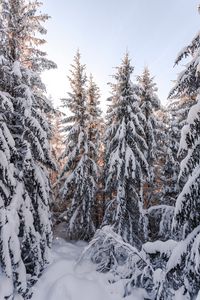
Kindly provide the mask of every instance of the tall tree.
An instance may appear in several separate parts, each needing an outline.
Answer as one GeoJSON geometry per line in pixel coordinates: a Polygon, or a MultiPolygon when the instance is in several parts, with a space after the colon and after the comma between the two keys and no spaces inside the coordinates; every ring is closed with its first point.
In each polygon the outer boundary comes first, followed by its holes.
{"type": "Polygon", "coordinates": [[[63,127],[62,121],[65,116],[67,116],[59,109],[61,108],[56,108],[49,112],[48,115],[48,120],[51,125],[52,133],[50,141],[52,156],[57,165],[57,169],[50,170],[50,180],[52,189],[51,190],[52,195],[53,193],[53,197],[54,201],[51,203],[51,207],[52,219],[53,227],[56,226],[62,221],[61,214],[66,211],[67,205],[66,207],[66,203],[63,203],[60,198],[59,191],[59,187],[57,183],[58,178],[59,174],[65,163],[65,162],[61,157],[63,152],[65,148],[64,141],[64,135],[62,131],[63,127]]]}
{"type": "Polygon", "coordinates": [[[155,164],[157,157],[158,151],[158,142],[156,138],[156,133],[158,129],[158,121],[156,117],[155,113],[160,107],[160,101],[156,93],[157,89],[156,85],[154,82],[154,78],[150,76],[150,72],[146,66],[142,75],[137,78],[139,83],[140,91],[140,98],[141,100],[140,107],[145,117],[145,123],[144,128],[145,134],[145,138],[147,145],[148,151],[147,149],[146,157],[149,167],[149,176],[146,181],[145,185],[146,189],[145,195],[145,207],[148,207],[152,205],[152,202],[155,202],[153,195],[155,179],[155,164]]]}
{"type": "Polygon", "coordinates": [[[102,170],[100,161],[102,160],[102,149],[101,151],[102,143],[102,129],[104,125],[103,121],[101,116],[102,112],[99,106],[100,104],[100,91],[98,87],[94,81],[92,74],[90,74],[87,89],[87,99],[86,103],[87,107],[87,116],[88,138],[90,142],[94,147],[91,150],[90,156],[93,160],[96,165],[98,172],[93,174],[95,175],[94,181],[97,184],[94,205],[94,220],[97,228],[101,224],[104,204],[102,197],[102,187],[101,185],[102,181],[99,174],[102,174],[102,170]]]}
{"type": "Polygon", "coordinates": [[[126,54],[122,61],[121,66],[117,67],[117,72],[113,77],[116,82],[111,84],[112,89],[111,104],[109,107],[107,115],[107,128],[105,137],[106,149],[105,177],[106,179],[105,188],[107,200],[108,201],[103,224],[111,224],[116,233],[120,234],[125,241],[139,246],[144,234],[142,223],[143,221],[143,201],[142,190],[144,174],[148,175],[148,165],[146,158],[147,145],[145,141],[145,136],[144,129],[142,125],[145,118],[139,106],[139,100],[137,96],[137,87],[133,85],[130,78],[133,71],[128,54],[126,54]]]}
{"type": "Polygon", "coordinates": [[[14,140],[9,129],[9,125],[13,117],[13,107],[12,98],[9,93],[5,92],[5,83],[10,81],[9,66],[8,61],[1,54],[0,73],[1,78],[0,83],[0,155],[1,159],[0,168],[0,239],[0,272],[6,276],[0,278],[4,290],[0,292],[1,299],[11,299],[12,295],[17,293],[19,290],[22,294],[27,292],[26,272],[24,264],[22,260],[20,245],[18,234],[19,228],[16,229],[16,225],[19,224],[19,217],[13,205],[17,201],[16,196],[16,190],[17,182],[15,177],[16,171],[13,161],[17,154],[14,140]],[[17,223],[13,222],[13,218],[16,221],[17,223]]]}
{"type": "Polygon", "coordinates": [[[51,126],[51,131],[52,131],[50,143],[52,151],[52,155],[57,164],[57,170],[52,170],[50,174],[50,179],[53,187],[57,186],[56,185],[58,175],[61,168],[62,166],[63,168],[64,163],[60,158],[63,152],[64,148],[64,138],[63,134],[62,129],[63,128],[62,121],[65,116],[65,114],[58,108],[51,110],[48,116],[48,120],[51,126]]]}
{"type": "Polygon", "coordinates": [[[189,111],[186,123],[182,128],[180,145],[178,153],[184,155],[180,165],[179,181],[180,193],[177,198],[173,223],[173,228],[175,236],[181,241],[174,250],[168,264],[168,275],[175,289],[180,288],[183,295],[187,295],[188,299],[193,299],[197,294],[200,287],[199,264],[200,259],[199,252],[200,228],[199,229],[200,219],[200,159],[200,98],[199,94],[200,88],[200,74],[199,70],[200,46],[200,33],[198,33],[191,43],[181,51],[176,60],[177,65],[185,56],[191,59],[179,76],[175,86],[170,93],[170,98],[175,97],[181,98],[186,96],[191,98],[196,97],[196,104],[191,107],[189,111]]]}
{"type": "Polygon", "coordinates": [[[184,238],[199,224],[200,215],[195,208],[198,203],[198,188],[195,183],[198,181],[197,171],[200,166],[200,160],[198,148],[200,147],[199,140],[199,97],[200,79],[199,64],[200,34],[198,34],[187,47],[184,48],[182,52],[179,53],[176,63],[177,64],[185,57],[191,56],[191,60],[187,65],[184,71],[182,71],[178,78],[175,86],[170,93],[170,98],[175,97],[186,97],[191,99],[195,104],[190,109],[185,124],[182,129],[178,154],[184,156],[180,166],[179,183],[181,190],[180,194],[177,200],[174,223],[174,227],[177,227],[178,231],[182,231],[181,237],[184,238]]]}
{"type": "MultiPolygon", "coordinates": [[[[94,81],[92,74],[91,74],[88,82],[87,93],[86,108],[88,116],[89,117],[87,121],[88,123],[88,128],[89,140],[95,144],[98,143],[98,145],[97,149],[99,148],[100,138],[101,115],[101,111],[99,107],[100,103],[100,91],[98,87],[94,81]]],[[[96,157],[98,154],[98,152],[96,152],[96,157]]]]}
{"type": "MultiPolygon", "coordinates": [[[[173,216],[175,200],[174,196],[174,192],[175,188],[174,183],[175,178],[172,177],[174,173],[174,166],[172,163],[171,153],[169,150],[169,130],[170,126],[169,123],[168,114],[165,108],[162,105],[159,110],[155,112],[156,116],[156,120],[155,137],[157,147],[156,152],[157,155],[154,161],[154,176],[153,189],[152,206],[149,207],[147,211],[148,213],[148,238],[152,240],[159,240],[157,239],[166,240],[171,236],[171,225],[173,216]]],[[[148,188],[147,191],[148,194],[148,188]]]]}
{"type": "MultiPolygon", "coordinates": [[[[35,282],[48,262],[48,254],[51,244],[51,240],[52,236],[49,210],[50,190],[49,181],[46,167],[55,167],[50,156],[50,150],[48,141],[50,133],[49,126],[46,120],[46,113],[50,108],[48,101],[43,95],[45,88],[40,79],[40,72],[46,68],[55,67],[55,64],[45,58],[46,54],[37,49],[38,45],[42,44],[46,41],[36,36],[37,33],[45,34],[46,32],[41,23],[49,17],[46,15],[37,14],[37,10],[40,5],[37,1],[30,2],[23,0],[7,0],[2,7],[2,16],[4,16],[4,36],[5,46],[3,49],[5,57],[7,61],[6,67],[2,68],[2,72],[7,72],[9,76],[6,81],[4,80],[1,86],[2,92],[11,100],[12,106],[12,112],[7,123],[12,137],[15,148],[15,152],[10,159],[14,167],[15,186],[12,192],[7,209],[12,216],[13,232],[15,239],[9,240],[9,247],[16,246],[16,255],[13,255],[11,247],[7,254],[11,261],[16,266],[13,270],[14,277],[6,272],[4,273],[13,280],[13,289],[11,298],[18,292],[24,297],[28,297],[27,292],[32,284],[35,282]]],[[[7,206],[6,201],[3,206],[7,206]]],[[[11,143],[11,138],[8,143],[11,143]]]]}
{"type": "Polygon", "coordinates": [[[72,66],[71,77],[69,77],[72,93],[69,93],[69,98],[63,101],[65,107],[69,109],[71,113],[71,116],[64,118],[64,129],[67,135],[66,140],[66,148],[62,156],[64,159],[66,156],[66,163],[61,173],[59,180],[62,186],[61,191],[61,195],[62,199],[68,202],[69,206],[67,213],[66,230],[66,235],[68,239],[80,239],[87,240],[91,238],[95,231],[95,226],[93,217],[94,203],[96,195],[98,170],[96,162],[97,148],[96,132],[94,116],[98,109],[91,102],[97,103],[98,96],[96,87],[93,82],[90,81],[89,92],[87,96],[86,84],[85,66],[80,63],[80,53],[77,52],[72,66]]]}

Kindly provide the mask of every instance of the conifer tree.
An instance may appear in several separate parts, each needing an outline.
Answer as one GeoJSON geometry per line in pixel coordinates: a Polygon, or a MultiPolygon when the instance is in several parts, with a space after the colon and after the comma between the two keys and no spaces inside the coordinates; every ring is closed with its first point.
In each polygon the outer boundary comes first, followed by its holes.
{"type": "Polygon", "coordinates": [[[0,77],[1,75],[0,84],[0,155],[1,159],[0,168],[0,272],[6,276],[0,278],[3,287],[5,285],[5,290],[0,292],[1,297],[4,299],[10,299],[19,292],[22,293],[26,293],[27,291],[26,274],[25,267],[20,254],[21,254],[20,244],[18,236],[19,227],[16,231],[16,228],[17,223],[13,222],[13,218],[19,222],[19,217],[13,205],[17,200],[16,197],[16,186],[17,184],[15,176],[16,171],[13,160],[17,153],[16,152],[15,142],[9,129],[9,125],[13,116],[13,107],[12,98],[9,93],[5,92],[5,83],[10,81],[10,75],[7,68],[8,66],[8,62],[2,53],[0,60],[0,77]]]}
{"type": "Polygon", "coordinates": [[[8,8],[6,1],[2,1],[2,10],[0,18],[0,158],[1,156],[0,163],[0,259],[1,287],[5,286],[4,290],[0,292],[1,299],[12,299],[13,294],[17,294],[18,290],[25,293],[26,291],[26,275],[25,268],[20,255],[20,245],[18,237],[18,232],[15,227],[17,225],[13,222],[13,218],[17,213],[11,209],[11,200],[13,199],[16,186],[15,172],[15,168],[13,163],[13,159],[16,155],[15,143],[10,131],[9,126],[13,117],[13,108],[12,97],[6,90],[7,85],[11,82],[11,78],[9,62],[6,55],[6,15],[8,8]]]}
{"type": "Polygon", "coordinates": [[[170,144],[169,135],[170,123],[168,117],[168,113],[165,107],[161,106],[159,110],[155,112],[157,124],[155,132],[155,136],[157,148],[156,150],[157,156],[154,162],[154,171],[155,177],[153,187],[153,200],[152,206],[148,208],[148,238],[152,240],[166,240],[171,238],[171,225],[174,211],[175,199],[175,188],[174,181],[176,177],[173,179],[174,170],[174,166],[172,162],[171,152],[169,150],[169,142],[170,144]]]}
{"type": "Polygon", "coordinates": [[[155,132],[156,132],[155,136],[156,140],[157,150],[156,149],[157,156],[155,161],[154,162],[155,175],[154,186],[154,197],[156,204],[169,204],[167,200],[166,202],[164,197],[166,184],[166,177],[167,179],[166,173],[165,166],[167,162],[168,134],[169,125],[167,124],[169,123],[168,119],[168,115],[165,108],[162,105],[158,111],[156,111],[156,116],[157,124],[155,132]]]}
{"type": "Polygon", "coordinates": [[[186,96],[191,98],[196,97],[196,104],[191,107],[188,114],[186,122],[181,131],[181,139],[178,154],[183,155],[180,167],[180,171],[178,179],[180,190],[176,203],[173,225],[173,230],[176,237],[181,240],[177,247],[174,250],[167,266],[167,278],[175,290],[179,289],[182,295],[187,295],[188,299],[194,299],[200,289],[199,262],[199,250],[200,230],[199,226],[200,222],[200,203],[199,199],[200,191],[200,141],[200,99],[199,95],[200,81],[199,64],[200,34],[198,33],[191,43],[180,52],[176,61],[176,65],[185,57],[191,57],[190,62],[186,65],[185,69],[179,76],[175,86],[170,93],[170,98],[175,97],[181,98],[186,96]]]}
{"type": "MultiPolygon", "coordinates": [[[[51,244],[51,240],[52,236],[49,210],[50,190],[49,181],[46,167],[55,167],[50,156],[50,150],[48,141],[50,133],[49,126],[46,120],[46,112],[50,108],[47,100],[43,95],[45,88],[40,79],[40,72],[46,68],[56,67],[53,63],[45,58],[46,54],[37,49],[37,46],[46,42],[38,37],[35,37],[36,33],[46,34],[46,32],[41,23],[47,19],[47,15],[37,15],[37,10],[40,3],[36,1],[30,2],[23,0],[8,0],[2,7],[2,12],[4,27],[4,35],[5,47],[3,47],[3,54],[6,59],[6,65],[2,70],[5,79],[5,71],[9,76],[8,80],[2,80],[1,91],[1,95],[5,95],[11,102],[10,108],[11,114],[7,114],[8,118],[7,123],[9,127],[10,135],[9,142],[7,138],[8,145],[12,144],[15,149],[10,158],[13,165],[13,170],[15,181],[15,185],[9,198],[9,204],[4,200],[4,206],[12,217],[11,227],[8,232],[14,236],[9,240],[9,247],[5,248],[6,243],[2,243],[2,258],[5,254],[4,250],[7,251],[7,256],[6,263],[12,262],[13,269],[12,270],[13,276],[7,272],[6,266],[3,267],[5,273],[13,282],[12,298],[17,293],[21,294],[25,299],[28,295],[30,286],[35,283],[48,261],[48,254],[51,244]],[[11,247],[15,247],[15,256],[11,247]]],[[[9,218],[7,214],[3,222],[9,225],[9,218]]]]}
{"type": "Polygon", "coordinates": [[[62,126],[62,121],[65,116],[65,115],[59,108],[55,108],[57,109],[54,109],[48,113],[48,121],[51,126],[51,133],[52,131],[50,143],[51,147],[52,155],[57,164],[57,170],[51,170],[50,177],[51,183],[54,188],[56,185],[58,175],[61,168],[64,164],[62,160],[60,158],[63,152],[64,148],[64,139],[62,131],[63,125],[62,126]]]}
{"type": "Polygon", "coordinates": [[[197,103],[190,108],[185,124],[182,129],[179,149],[178,154],[185,157],[181,160],[179,179],[179,183],[181,191],[177,200],[175,213],[174,226],[183,231],[181,235],[184,239],[199,223],[199,218],[200,216],[195,208],[198,203],[198,185],[196,186],[198,179],[199,157],[198,151],[199,143],[199,112],[200,114],[199,106],[199,102],[200,75],[198,65],[200,41],[200,34],[198,34],[192,41],[190,45],[183,49],[176,60],[176,65],[185,57],[191,56],[191,60],[184,71],[179,76],[175,86],[170,93],[170,97],[190,97],[192,102],[193,101],[197,103]],[[196,101],[193,99],[196,98],[196,101]]]}
{"type": "Polygon", "coordinates": [[[67,213],[66,230],[66,235],[68,239],[77,240],[77,239],[88,240],[92,237],[95,231],[95,227],[93,215],[94,211],[94,203],[96,195],[98,170],[96,161],[97,153],[97,134],[95,124],[95,116],[98,111],[97,104],[98,96],[97,89],[93,82],[90,79],[89,91],[87,95],[85,68],[85,66],[80,63],[80,53],[77,52],[72,66],[71,77],[69,77],[72,91],[69,95],[69,99],[63,100],[64,106],[70,110],[71,116],[64,118],[64,129],[67,135],[66,140],[66,148],[62,156],[64,159],[66,156],[66,163],[61,173],[59,180],[62,186],[61,191],[61,196],[63,200],[68,202],[69,206],[67,213]]]}
{"type": "Polygon", "coordinates": [[[166,138],[166,162],[164,168],[164,175],[166,179],[166,183],[163,190],[163,201],[169,204],[174,205],[177,197],[179,193],[178,176],[180,171],[180,164],[181,160],[184,156],[184,153],[181,154],[181,157],[178,153],[181,135],[181,131],[183,127],[186,123],[188,113],[191,106],[195,104],[195,97],[187,96],[182,96],[178,99],[171,99],[166,109],[167,120],[168,124],[167,126],[168,128],[166,138]]]}
{"type": "Polygon", "coordinates": [[[108,201],[103,223],[104,225],[111,224],[115,232],[122,236],[125,241],[140,246],[140,241],[144,235],[143,225],[141,225],[144,220],[143,215],[143,203],[142,188],[144,175],[148,175],[148,165],[146,158],[147,145],[145,141],[145,135],[143,125],[145,118],[139,106],[139,99],[137,96],[138,88],[132,84],[130,77],[133,71],[128,54],[126,54],[121,65],[117,68],[117,72],[113,77],[116,82],[111,85],[112,89],[111,104],[109,107],[107,115],[107,128],[105,138],[105,145],[106,149],[105,158],[105,176],[106,180],[105,187],[107,201],[108,201]]]}
{"type": "Polygon", "coordinates": [[[154,202],[153,192],[154,188],[155,176],[155,162],[157,158],[158,146],[157,144],[156,133],[158,129],[158,122],[156,118],[155,111],[160,109],[160,101],[156,95],[157,89],[156,84],[153,82],[154,78],[150,76],[150,72],[146,66],[142,75],[138,76],[138,80],[140,89],[140,98],[141,100],[140,107],[145,117],[145,123],[144,127],[145,135],[145,139],[148,147],[146,159],[148,163],[149,167],[149,180],[147,177],[147,182],[145,183],[146,187],[145,198],[145,207],[148,207],[152,205],[152,201],[154,202]]]}
{"type": "Polygon", "coordinates": [[[58,177],[62,168],[63,168],[65,162],[61,157],[63,152],[65,148],[64,143],[64,136],[62,131],[63,127],[62,121],[65,116],[65,114],[58,108],[56,108],[51,111],[48,115],[48,120],[50,124],[52,129],[52,133],[50,141],[51,150],[53,159],[56,163],[57,167],[57,169],[50,170],[50,180],[52,189],[51,190],[52,195],[53,193],[53,197],[54,201],[51,204],[52,222],[54,227],[55,226],[57,225],[61,222],[62,218],[60,218],[61,214],[61,213],[65,212],[67,207],[66,204],[61,201],[59,193],[59,187],[57,183],[58,177]]]}
{"type": "MultiPolygon", "coordinates": [[[[91,74],[89,79],[87,91],[87,95],[86,106],[88,117],[88,128],[89,140],[95,144],[98,143],[97,148],[99,148],[100,138],[101,115],[101,111],[99,107],[100,103],[99,99],[100,97],[100,92],[98,87],[94,81],[92,74],[91,74]]],[[[98,155],[98,152],[95,154],[98,155]]]]}
{"type": "Polygon", "coordinates": [[[93,160],[97,166],[98,170],[98,177],[93,178],[97,184],[97,189],[95,197],[94,206],[94,219],[96,226],[99,226],[102,220],[103,204],[101,182],[100,174],[102,174],[101,170],[100,161],[102,158],[100,157],[102,152],[101,150],[102,140],[102,129],[103,123],[101,115],[103,113],[99,107],[100,103],[100,91],[98,87],[94,81],[92,74],[90,74],[87,89],[87,99],[86,103],[87,107],[88,123],[88,136],[89,140],[94,146],[95,152],[91,147],[92,153],[91,151],[90,156],[93,160]]]}

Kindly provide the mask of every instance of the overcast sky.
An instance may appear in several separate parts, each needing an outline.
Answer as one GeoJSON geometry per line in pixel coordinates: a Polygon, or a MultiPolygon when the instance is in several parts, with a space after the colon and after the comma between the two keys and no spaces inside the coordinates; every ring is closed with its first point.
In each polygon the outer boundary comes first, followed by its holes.
{"type": "Polygon", "coordinates": [[[66,97],[69,90],[69,85],[67,77],[76,50],[79,48],[82,55],[82,63],[86,64],[88,73],[93,73],[96,82],[99,86],[101,90],[103,107],[105,100],[109,95],[109,87],[106,83],[112,80],[110,76],[114,71],[113,67],[119,65],[124,54],[127,48],[135,68],[133,80],[135,80],[134,75],[139,75],[146,64],[149,68],[151,73],[155,78],[159,91],[158,94],[161,100],[165,101],[172,85],[172,80],[176,79],[176,75],[181,69],[172,67],[178,52],[187,45],[198,31],[200,26],[200,16],[196,10],[200,0],[83,0],[43,0],[44,5],[42,9],[52,17],[47,23],[46,26],[48,33],[46,37],[47,43],[45,47],[49,57],[57,63],[59,69],[46,72],[42,75],[46,84],[48,93],[52,95],[56,104],[59,104],[59,98],[66,97]]]}

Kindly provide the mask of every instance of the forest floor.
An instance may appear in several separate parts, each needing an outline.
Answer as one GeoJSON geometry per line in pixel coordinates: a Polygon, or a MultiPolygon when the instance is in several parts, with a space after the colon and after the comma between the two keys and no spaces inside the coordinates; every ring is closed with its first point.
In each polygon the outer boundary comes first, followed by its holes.
{"type": "Polygon", "coordinates": [[[59,238],[54,241],[51,256],[52,256],[51,263],[37,283],[34,287],[32,300],[123,300],[143,300],[142,292],[141,290],[137,290],[130,296],[123,298],[123,287],[121,282],[113,284],[109,284],[107,274],[101,274],[95,271],[95,266],[87,262],[77,263],[86,244],[82,242],[78,242],[73,244],[65,241],[59,238]]]}

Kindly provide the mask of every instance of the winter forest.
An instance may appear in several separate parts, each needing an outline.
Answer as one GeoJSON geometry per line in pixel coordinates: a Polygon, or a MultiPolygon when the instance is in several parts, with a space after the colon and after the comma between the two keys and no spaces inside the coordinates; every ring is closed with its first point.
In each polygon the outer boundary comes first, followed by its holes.
{"type": "Polygon", "coordinates": [[[66,73],[70,88],[63,97],[61,106],[56,108],[51,97],[47,97],[46,88],[41,78],[43,72],[57,67],[55,63],[47,58],[48,54],[40,48],[45,44],[45,23],[50,17],[41,11],[41,3],[36,0],[0,0],[0,300],[145,300],[200,300],[200,31],[178,54],[174,53],[175,62],[181,69],[164,105],[158,97],[156,79],[147,65],[140,75],[134,73],[134,59],[127,49],[119,60],[119,65],[111,70],[109,93],[105,117],[101,110],[101,92],[93,74],[89,74],[82,59],[82,48],[76,51],[70,68],[66,73]]]}

